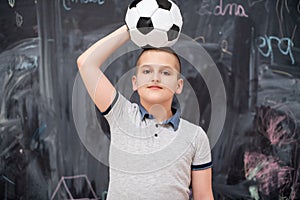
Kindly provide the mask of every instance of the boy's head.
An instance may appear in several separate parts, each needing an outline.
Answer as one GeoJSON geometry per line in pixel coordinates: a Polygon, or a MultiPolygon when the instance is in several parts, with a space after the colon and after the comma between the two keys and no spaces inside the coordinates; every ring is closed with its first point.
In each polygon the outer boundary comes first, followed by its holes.
{"type": "Polygon", "coordinates": [[[144,49],[137,59],[136,70],[136,74],[132,78],[133,90],[138,92],[140,97],[141,103],[154,104],[160,104],[172,102],[174,94],[180,94],[182,90],[183,86],[183,81],[180,77],[180,73],[181,65],[179,57],[169,48],[150,48],[148,49],[144,49]]]}

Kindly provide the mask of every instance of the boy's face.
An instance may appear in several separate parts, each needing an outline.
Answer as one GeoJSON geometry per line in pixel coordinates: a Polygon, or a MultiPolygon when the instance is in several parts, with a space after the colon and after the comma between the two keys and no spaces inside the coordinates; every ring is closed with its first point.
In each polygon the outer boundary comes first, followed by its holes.
{"type": "Polygon", "coordinates": [[[137,63],[136,76],[132,77],[133,90],[138,92],[140,97],[141,101],[146,101],[151,104],[160,104],[172,100],[175,93],[180,94],[182,90],[183,86],[183,81],[180,77],[180,68],[178,60],[176,56],[171,53],[163,51],[157,50],[148,50],[143,53],[140,57],[137,63]]]}

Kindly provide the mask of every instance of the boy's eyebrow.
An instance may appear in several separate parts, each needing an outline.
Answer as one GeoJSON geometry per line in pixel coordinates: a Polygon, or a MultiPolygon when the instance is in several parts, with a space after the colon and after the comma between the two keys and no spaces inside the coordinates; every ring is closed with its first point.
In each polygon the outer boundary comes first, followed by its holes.
{"type": "Polygon", "coordinates": [[[158,67],[167,68],[173,70],[177,70],[172,67],[168,65],[153,64],[143,64],[145,65],[136,66],[138,67],[142,67],[140,68],[147,67],[158,67]]]}
{"type": "Polygon", "coordinates": [[[151,67],[151,65],[150,64],[146,64],[144,65],[136,66],[141,68],[146,67],[151,67]]]}
{"type": "Polygon", "coordinates": [[[175,71],[177,70],[167,65],[162,65],[162,68],[167,68],[171,70],[175,70],[175,71]]]}
{"type": "Polygon", "coordinates": [[[180,74],[180,73],[176,67],[172,67],[168,65],[165,65],[161,64],[163,65],[157,64],[144,64],[136,67],[138,68],[136,69],[141,68],[154,67],[158,66],[156,67],[161,67],[163,69],[168,69],[175,72],[176,73],[180,74]]]}

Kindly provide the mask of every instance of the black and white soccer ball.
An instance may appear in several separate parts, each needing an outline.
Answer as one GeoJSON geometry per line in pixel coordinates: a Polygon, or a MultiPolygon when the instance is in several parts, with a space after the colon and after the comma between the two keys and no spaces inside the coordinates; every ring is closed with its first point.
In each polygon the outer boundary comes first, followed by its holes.
{"type": "Polygon", "coordinates": [[[129,6],[126,13],[125,20],[127,27],[128,27],[131,39],[134,43],[140,47],[153,47],[157,48],[162,47],[168,47],[174,45],[178,39],[180,34],[183,22],[179,7],[175,3],[170,0],[134,0],[129,6]]]}

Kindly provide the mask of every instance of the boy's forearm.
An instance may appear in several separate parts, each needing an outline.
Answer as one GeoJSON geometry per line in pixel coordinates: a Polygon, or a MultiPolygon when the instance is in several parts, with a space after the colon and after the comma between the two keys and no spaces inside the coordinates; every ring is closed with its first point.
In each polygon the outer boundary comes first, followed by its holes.
{"type": "Polygon", "coordinates": [[[86,66],[91,67],[100,67],[110,55],[130,39],[129,33],[125,24],[123,26],[119,28],[105,37],[101,39],[90,47],[82,54],[81,54],[77,60],[78,68],[80,69],[86,66]]]}
{"type": "Polygon", "coordinates": [[[109,56],[126,42],[130,37],[125,25],[103,38],[98,41],[89,48],[82,54],[81,54],[77,60],[79,70],[81,77],[90,96],[94,102],[101,112],[104,112],[111,104],[114,98],[115,93],[115,89],[106,76],[98,68],[106,61],[109,56]]]}

